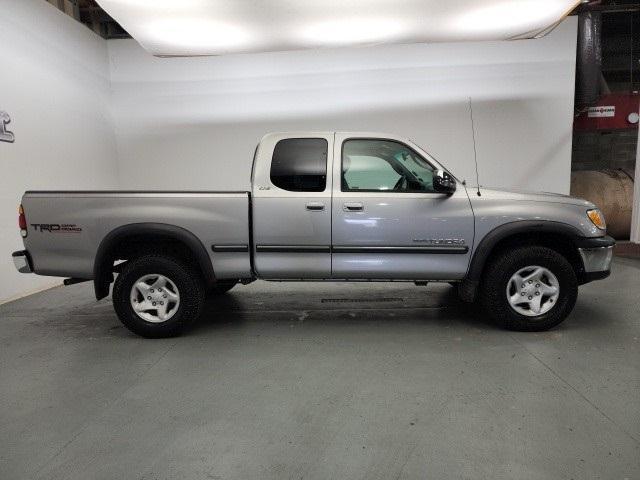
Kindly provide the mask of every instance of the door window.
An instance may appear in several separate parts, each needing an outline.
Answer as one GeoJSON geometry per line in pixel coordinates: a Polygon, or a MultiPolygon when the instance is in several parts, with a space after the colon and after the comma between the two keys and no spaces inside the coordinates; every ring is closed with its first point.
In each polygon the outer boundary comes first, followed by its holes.
{"type": "Polygon", "coordinates": [[[270,177],[272,184],[284,190],[298,192],[321,192],[325,190],[326,184],[328,143],[326,139],[316,138],[281,139],[275,146],[271,164],[270,177]]]}
{"type": "Polygon", "coordinates": [[[402,143],[390,140],[370,139],[353,139],[343,142],[342,159],[341,191],[352,192],[374,192],[381,191],[434,193],[433,184],[433,178],[435,174],[435,168],[410,148],[402,143]]]}

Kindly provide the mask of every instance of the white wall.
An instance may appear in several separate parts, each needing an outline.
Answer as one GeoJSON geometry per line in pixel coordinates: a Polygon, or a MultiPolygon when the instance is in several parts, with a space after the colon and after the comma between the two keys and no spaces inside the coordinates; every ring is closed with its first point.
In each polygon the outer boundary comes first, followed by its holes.
{"type": "Polygon", "coordinates": [[[60,281],[56,279],[16,273],[10,256],[11,252],[23,248],[17,225],[17,208],[22,194],[26,189],[117,188],[115,137],[107,106],[109,99],[109,76],[106,42],[81,25],[41,0],[0,0],[0,110],[5,110],[12,118],[8,128],[15,133],[15,144],[0,143],[0,302],[60,281]]]}
{"type": "Polygon", "coordinates": [[[108,41],[114,99],[112,103],[119,149],[119,180],[124,188],[219,189],[248,189],[251,158],[257,141],[264,133],[276,130],[307,129],[388,131],[411,137],[459,175],[474,183],[473,151],[467,97],[473,96],[481,184],[569,193],[576,44],[576,19],[571,17],[545,39],[509,42],[398,45],[366,48],[239,55],[218,57],[161,59],[150,56],[132,40],[108,41]]]}
{"type": "Polygon", "coordinates": [[[250,165],[256,142],[266,132],[277,130],[315,129],[387,131],[411,137],[470,183],[475,183],[467,96],[474,99],[481,184],[565,192],[569,187],[576,36],[576,18],[568,18],[550,37],[533,41],[415,45],[192,58],[156,59],[145,52],[132,40],[105,41],[41,0],[0,0],[0,109],[10,113],[16,142],[0,144],[0,301],[54,283],[53,279],[15,273],[9,254],[22,247],[16,224],[16,207],[25,189],[244,189],[249,187],[250,165]]]}

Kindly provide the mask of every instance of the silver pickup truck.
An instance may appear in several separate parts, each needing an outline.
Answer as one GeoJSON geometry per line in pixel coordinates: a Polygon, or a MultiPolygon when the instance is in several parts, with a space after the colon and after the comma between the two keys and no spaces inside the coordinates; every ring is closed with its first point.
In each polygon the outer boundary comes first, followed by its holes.
{"type": "Polygon", "coordinates": [[[66,283],[93,280],[97,299],[108,296],[111,283],[114,308],[121,321],[133,332],[150,338],[177,335],[198,317],[207,293],[223,294],[238,283],[246,284],[256,279],[280,281],[371,281],[448,282],[457,285],[461,299],[470,302],[478,300],[487,314],[508,329],[535,331],[547,329],[559,324],[573,310],[579,285],[609,276],[614,240],[607,236],[605,221],[599,210],[590,202],[562,195],[520,193],[480,188],[469,189],[434,158],[406,138],[370,133],[304,132],[267,134],[256,149],[251,176],[252,191],[202,192],[78,191],[28,191],[23,196],[19,219],[25,249],[12,255],[19,272],[68,277],[66,283]]]}

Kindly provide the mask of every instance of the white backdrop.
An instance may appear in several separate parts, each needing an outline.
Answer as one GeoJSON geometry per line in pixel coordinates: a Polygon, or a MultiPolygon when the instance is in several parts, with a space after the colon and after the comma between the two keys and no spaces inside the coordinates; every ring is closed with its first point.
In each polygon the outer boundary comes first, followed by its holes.
{"type": "Polygon", "coordinates": [[[306,129],[387,131],[410,137],[458,174],[474,184],[473,149],[467,97],[473,97],[481,184],[569,193],[575,71],[576,19],[571,17],[545,39],[524,41],[402,45],[396,46],[239,55],[219,57],[158,59],[150,56],[132,40],[109,41],[114,116],[119,150],[119,180],[125,188],[248,189],[251,159],[258,138],[270,131],[306,129]]]}
{"type": "Polygon", "coordinates": [[[454,171],[474,184],[473,149],[466,97],[473,96],[481,184],[567,193],[569,188],[576,37],[576,18],[569,18],[547,38],[531,41],[410,45],[195,58],[156,59],[147,54],[132,40],[105,41],[41,0],[0,0],[0,109],[9,112],[16,138],[15,144],[0,143],[0,302],[60,280],[16,273],[9,254],[23,247],[17,228],[16,209],[24,189],[248,189],[250,166],[256,142],[266,131],[313,129],[385,131],[411,137],[454,171]]]}
{"type": "Polygon", "coordinates": [[[17,209],[23,192],[27,189],[117,188],[115,165],[116,147],[112,124],[108,115],[109,79],[106,42],[83,26],[41,0],[0,0],[0,110],[5,110],[12,118],[8,128],[15,133],[15,143],[0,143],[0,301],[56,283],[61,283],[59,279],[20,274],[15,271],[11,257],[12,252],[23,248],[17,224],[17,209]]]}

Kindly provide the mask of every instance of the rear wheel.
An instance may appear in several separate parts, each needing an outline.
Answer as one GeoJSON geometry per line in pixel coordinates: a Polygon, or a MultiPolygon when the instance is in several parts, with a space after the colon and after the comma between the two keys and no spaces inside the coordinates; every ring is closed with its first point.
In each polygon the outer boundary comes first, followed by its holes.
{"type": "Polygon", "coordinates": [[[114,308],[120,320],[131,331],[146,338],[160,338],[178,335],[198,317],[204,302],[204,286],[199,274],[194,268],[178,259],[161,255],[145,255],[127,262],[115,282],[112,293],[114,308]]]}
{"type": "Polygon", "coordinates": [[[529,246],[508,250],[492,260],[483,277],[480,289],[480,301],[485,311],[498,323],[508,329],[522,331],[542,331],[554,327],[563,321],[573,309],[577,298],[578,282],[573,268],[567,259],[554,250],[545,247],[529,246]]]}

